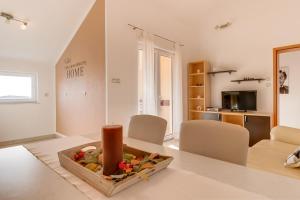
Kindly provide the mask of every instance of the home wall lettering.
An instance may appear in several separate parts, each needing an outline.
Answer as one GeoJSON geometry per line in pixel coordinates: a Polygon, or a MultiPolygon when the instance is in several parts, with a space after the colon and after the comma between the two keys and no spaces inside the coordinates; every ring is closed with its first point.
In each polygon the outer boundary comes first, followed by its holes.
{"type": "MultiPolygon", "coordinates": [[[[84,76],[85,72],[84,74],[87,65],[87,61],[82,61],[72,64],[68,64],[65,66],[66,72],[66,77],[67,79],[71,79],[84,76]]],[[[65,59],[69,62],[67,63],[71,63],[72,62],[68,59],[65,59]]]]}

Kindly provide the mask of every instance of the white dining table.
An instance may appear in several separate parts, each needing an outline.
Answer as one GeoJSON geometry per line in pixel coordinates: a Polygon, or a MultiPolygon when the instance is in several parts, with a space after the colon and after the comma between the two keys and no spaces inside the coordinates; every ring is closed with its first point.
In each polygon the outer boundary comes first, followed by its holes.
{"type": "Polygon", "coordinates": [[[110,198],[106,197],[86,183],[64,169],[59,164],[56,152],[72,147],[94,141],[83,137],[67,137],[65,138],[55,139],[26,145],[0,149],[0,199],[3,200],[53,200],[74,200],[119,199],[126,200],[157,199],[155,200],[166,199],[192,199],[252,199],[300,199],[300,181],[286,177],[273,174],[209,158],[202,156],[176,150],[166,147],[128,138],[124,138],[125,143],[130,146],[150,152],[156,152],[165,155],[169,155],[175,158],[168,168],[151,177],[148,181],[143,181],[121,192],[110,198]]]}

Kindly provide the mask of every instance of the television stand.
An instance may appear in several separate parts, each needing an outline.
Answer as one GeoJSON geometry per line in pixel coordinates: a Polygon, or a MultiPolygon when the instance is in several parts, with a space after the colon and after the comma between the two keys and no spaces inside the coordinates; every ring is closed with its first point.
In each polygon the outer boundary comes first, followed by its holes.
{"type": "Polygon", "coordinates": [[[233,112],[229,110],[226,111],[222,110],[224,111],[217,112],[205,111],[201,112],[200,119],[205,120],[214,120],[239,125],[246,128],[249,131],[250,135],[250,139],[249,146],[252,146],[261,140],[266,139],[270,139],[270,132],[272,125],[272,114],[270,113],[261,113],[252,111],[242,112],[244,111],[236,112],[236,110],[233,112]]]}
{"type": "Polygon", "coordinates": [[[229,111],[239,113],[246,113],[248,111],[246,110],[238,110],[232,109],[229,111]]]}

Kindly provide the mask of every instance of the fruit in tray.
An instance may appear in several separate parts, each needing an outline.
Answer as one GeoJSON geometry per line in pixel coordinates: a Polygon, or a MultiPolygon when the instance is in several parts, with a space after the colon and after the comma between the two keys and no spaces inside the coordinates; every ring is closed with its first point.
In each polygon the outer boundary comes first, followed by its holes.
{"type": "MultiPolygon", "coordinates": [[[[123,161],[119,163],[118,167],[118,171],[114,174],[109,176],[105,176],[103,175],[105,179],[115,181],[113,182],[118,182],[124,179],[129,176],[136,174],[146,169],[150,169],[154,168],[154,165],[164,160],[159,154],[155,153],[150,154],[146,154],[142,157],[138,157],[130,153],[124,152],[123,157],[123,161]]],[[[88,146],[75,153],[73,157],[74,161],[80,164],[84,167],[102,176],[102,151],[93,146],[88,146]]],[[[147,178],[146,176],[141,178],[147,178]]]]}

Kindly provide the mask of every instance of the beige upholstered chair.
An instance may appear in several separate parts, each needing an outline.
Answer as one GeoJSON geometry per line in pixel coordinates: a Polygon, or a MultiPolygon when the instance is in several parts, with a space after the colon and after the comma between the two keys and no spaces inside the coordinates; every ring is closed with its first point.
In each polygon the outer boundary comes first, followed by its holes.
{"type": "Polygon", "coordinates": [[[164,119],[157,116],[147,115],[137,115],[132,117],[129,125],[128,136],[128,137],[141,140],[148,142],[157,144],[162,145],[163,143],[167,125],[167,121],[164,119]]]}
{"type": "Polygon", "coordinates": [[[270,134],[271,136],[271,140],[276,141],[282,142],[295,145],[300,145],[300,129],[288,127],[282,126],[277,126],[272,129],[270,134]]]}
{"type": "Polygon", "coordinates": [[[244,128],[240,126],[216,121],[204,120],[200,120],[198,121],[193,121],[183,122],[181,126],[180,139],[180,150],[205,156],[225,161],[230,162],[241,165],[246,165],[249,141],[249,132],[244,128]]]}

